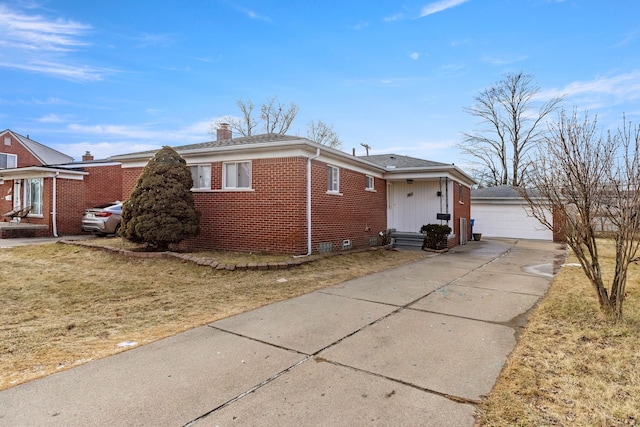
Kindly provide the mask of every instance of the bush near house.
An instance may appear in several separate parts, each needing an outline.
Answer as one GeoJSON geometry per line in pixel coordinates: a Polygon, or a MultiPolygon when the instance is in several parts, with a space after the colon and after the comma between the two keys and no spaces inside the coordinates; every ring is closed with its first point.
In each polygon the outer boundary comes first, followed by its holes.
{"type": "Polygon", "coordinates": [[[436,250],[446,248],[447,246],[447,236],[451,233],[451,229],[448,225],[434,224],[427,224],[422,226],[420,232],[425,235],[423,243],[423,249],[427,248],[436,250]]]}
{"type": "Polygon", "coordinates": [[[199,214],[196,210],[192,193],[193,181],[190,170],[186,165],[186,161],[172,148],[164,146],[146,165],[130,197],[123,203],[122,222],[120,233],[123,237],[135,243],[143,243],[155,250],[162,251],[167,250],[170,244],[178,243],[186,238],[196,236],[199,232],[199,214]]]}

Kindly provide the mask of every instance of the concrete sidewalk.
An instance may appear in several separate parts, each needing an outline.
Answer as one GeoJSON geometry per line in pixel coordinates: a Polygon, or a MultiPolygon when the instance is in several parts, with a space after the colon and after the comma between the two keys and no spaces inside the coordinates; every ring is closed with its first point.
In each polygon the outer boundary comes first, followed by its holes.
{"type": "Polygon", "coordinates": [[[525,314],[547,290],[555,262],[563,260],[564,252],[558,244],[532,241],[488,240],[469,244],[419,262],[358,279],[226,319],[157,342],[0,392],[0,425],[25,426],[61,425],[68,426],[174,426],[373,425],[474,426],[475,404],[490,391],[516,341],[525,314]]]}

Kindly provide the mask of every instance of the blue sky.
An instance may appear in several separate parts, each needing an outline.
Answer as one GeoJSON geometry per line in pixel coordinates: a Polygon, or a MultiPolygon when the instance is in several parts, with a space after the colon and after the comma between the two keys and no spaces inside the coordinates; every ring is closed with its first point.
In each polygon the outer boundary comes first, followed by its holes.
{"type": "Polygon", "coordinates": [[[251,99],[257,104],[275,95],[283,104],[293,100],[301,109],[289,133],[306,135],[305,125],[313,118],[333,125],[347,152],[365,153],[360,143],[370,144],[373,154],[393,153],[464,165],[466,159],[453,146],[461,141],[461,132],[477,129],[477,122],[462,109],[471,106],[476,95],[508,73],[521,71],[534,75],[542,98],[566,94],[565,108],[587,109],[605,127],[619,125],[623,113],[634,123],[640,122],[640,24],[640,3],[636,0],[566,0],[316,1],[198,0],[166,2],[147,0],[88,1],[84,0],[0,0],[0,129],[8,128],[78,159],[88,150],[98,158],[170,145],[174,146],[211,140],[210,122],[227,115],[238,115],[235,99],[251,99]]]}

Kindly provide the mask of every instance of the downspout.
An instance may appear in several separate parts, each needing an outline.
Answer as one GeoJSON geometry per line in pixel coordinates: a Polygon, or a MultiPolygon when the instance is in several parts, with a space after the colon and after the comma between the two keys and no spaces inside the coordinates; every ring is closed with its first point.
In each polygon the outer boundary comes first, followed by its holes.
{"type": "Polygon", "coordinates": [[[56,172],[55,176],[53,178],[53,190],[52,211],[53,233],[54,237],[58,237],[57,228],[57,178],[60,172],[56,172]]]}
{"type": "Polygon", "coordinates": [[[307,158],[307,253],[303,255],[298,255],[293,258],[298,258],[305,257],[311,255],[312,251],[312,223],[311,206],[312,208],[311,199],[311,191],[312,187],[311,182],[311,164],[312,160],[318,158],[320,155],[320,148],[317,148],[314,156],[307,158]]]}

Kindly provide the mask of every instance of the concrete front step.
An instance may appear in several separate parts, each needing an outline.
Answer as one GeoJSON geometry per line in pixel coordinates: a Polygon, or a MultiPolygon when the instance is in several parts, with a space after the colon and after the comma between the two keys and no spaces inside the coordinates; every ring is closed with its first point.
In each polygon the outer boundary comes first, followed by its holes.
{"type": "Polygon", "coordinates": [[[394,247],[404,248],[402,247],[411,248],[422,248],[423,243],[424,239],[424,235],[420,233],[397,232],[393,232],[392,237],[394,240],[394,247]]]}

